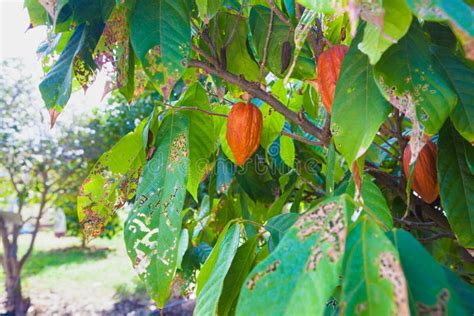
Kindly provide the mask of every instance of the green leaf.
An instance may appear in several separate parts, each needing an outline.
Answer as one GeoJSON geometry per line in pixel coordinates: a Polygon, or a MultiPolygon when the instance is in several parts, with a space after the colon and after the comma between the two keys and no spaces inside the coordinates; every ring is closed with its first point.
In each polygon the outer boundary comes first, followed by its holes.
{"type": "Polygon", "coordinates": [[[255,257],[258,244],[258,236],[254,236],[254,237],[238,248],[229,270],[225,278],[221,296],[219,302],[218,311],[217,315],[231,315],[235,314],[235,309],[242,285],[243,285],[246,278],[252,267],[255,257]]]}
{"type": "Polygon", "coordinates": [[[74,59],[80,51],[83,45],[88,32],[88,26],[81,24],[75,28],[74,32],[59,58],[48,73],[42,80],[39,86],[41,94],[47,108],[55,110],[59,112],[64,108],[70,98],[71,92],[72,77],[73,71],[72,67],[74,59]]]}
{"type": "Polygon", "coordinates": [[[280,138],[280,156],[284,163],[288,166],[292,168],[294,166],[295,156],[295,146],[292,138],[288,137],[289,136],[282,135],[280,138]]]}
{"type": "MultiPolygon", "coordinates": [[[[282,68],[282,60],[281,55],[283,43],[287,41],[290,43],[292,54],[295,50],[294,43],[294,32],[289,30],[288,26],[276,16],[274,15],[270,38],[268,45],[266,67],[279,78],[283,78],[285,73],[288,71],[288,67],[284,72],[281,72],[282,68]]],[[[249,18],[249,24],[252,35],[252,39],[258,55],[260,59],[263,59],[268,32],[268,26],[270,22],[270,18],[271,12],[269,8],[259,5],[252,7],[249,18]]],[[[299,55],[297,61],[292,77],[299,79],[311,79],[316,77],[316,68],[310,47],[304,45],[299,55]]]]}
{"type": "Polygon", "coordinates": [[[336,156],[335,147],[333,142],[329,143],[328,153],[326,167],[326,194],[330,196],[331,195],[333,194],[334,190],[334,184],[335,180],[334,178],[335,168],[335,164],[336,156]]]}
{"type": "Polygon", "coordinates": [[[466,248],[474,248],[474,175],[470,170],[466,160],[467,155],[473,155],[474,148],[457,133],[451,123],[447,122],[439,134],[438,155],[438,178],[440,189],[441,203],[446,214],[451,227],[462,245],[466,248]]]}
{"type": "Polygon", "coordinates": [[[389,234],[399,252],[402,266],[408,282],[408,287],[410,298],[411,315],[433,315],[437,314],[448,315],[472,315],[474,311],[472,304],[473,287],[460,279],[452,272],[438,264],[422,245],[409,233],[401,229],[397,229],[389,234]],[[465,298],[459,294],[468,294],[465,298]]]}
{"type": "Polygon", "coordinates": [[[379,128],[386,118],[391,109],[390,104],[386,102],[380,93],[373,78],[373,70],[366,55],[356,48],[362,37],[362,33],[360,30],[354,39],[348,52],[344,59],[335,92],[334,101],[332,107],[331,127],[336,147],[350,165],[365,153],[372,143],[379,128]]]}
{"type": "Polygon", "coordinates": [[[132,45],[146,72],[158,89],[162,85],[167,85],[172,87],[175,80],[179,79],[182,73],[185,69],[191,46],[191,29],[189,19],[189,12],[188,5],[186,0],[162,0],[158,1],[150,0],[137,0],[137,2],[131,20],[130,28],[132,45]]]}
{"type": "Polygon", "coordinates": [[[382,4],[384,12],[383,17],[383,27],[370,23],[367,24],[364,30],[364,36],[362,41],[357,47],[368,56],[371,64],[376,64],[386,49],[398,41],[402,37],[405,35],[409,28],[412,20],[412,15],[410,10],[405,1],[406,0],[383,0],[383,4],[382,4]]]}
{"type": "Polygon", "coordinates": [[[239,244],[240,232],[240,228],[239,224],[231,224],[228,228],[222,232],[217,243],[208,259],[202,268],[198,278],[198,286],[196,306],[194,311],[194,315],[216,315],[220,296],[224,285],[224,281],[231,265],[239,244]],[[205,274],[201,277],[201,273],[205,274]]]}
{"type": "Polygon", "coordinates": [[[27,9],[31,25],[34,27],[41,25],[47,24],[49,21],[48,13],[45,9],[39,2],[38,0],[25,0],[24,3],[24,7],[27,9]]]}
{"type": "Polygon", "coordinates": [[[459,133],[472,144],[474,144],[474,96],[472,90],[472,84],[474,81],[474,71],[467,65],[454,55],[448,50],[440,47],[435,47],[434,51],[436,59],[446,72],[447,77],[452,85],[458,96],[458,104],[451,114],[451,120],[459,133]]]}
{"type": "Polygon", "coordinates": [[[145,154],[142,136],[143,129],[146,121],[143,121],[134,131],[128,134],[118,141],[117,144],[101,156],[90,172],[88,176],[83,183],[77,199],[77,208],[78,218],[82,226],[83,232],[86,238],[96,237],[104,231],[107,224],[113,216],[118,208],[122,207],[126,202],[135,196],[137,185],[145,159],[145,154]]]}
{"type": "Polygon", "coordinates": [[[270,218],[264,226],[266,230],[270,233],[271,237],[268,244],[269,250],[271,251],[276,248],[280,241],[283,237],[287,231],[296,221],[299,217],[299,214],[295,213],[287,213],[283,214],[280,214],[270,218]]]}
{"type": "Polygon", "coordinates": [[[344,262],[341,304],[344,310],[341,314],[354,315],[358,314],[371,315],[409,315],[408,295],[405,277],[400,262],[397,250],[376,223],[371,220],[364,214],[359,220],[357,224],[348,234],[344,262]]]}
{"type": "Polygon", "coordinates": [[[329,299],[339,282],[347,223],[346,215],[349,207],[347,196],[342,196],[322,203],[302,216],[286,233],[276,249],[253,269],[242,288],[237,307],[236,315],[293,315],[297,310],[300,315],[322,315],[325,309],[327,300],[329,299]]]}
{"type": "Polygon", "coordinates": [[[258,81],[259,72],[259,68],[256,62],[251,56],[247,47],[248,31],[247,21],[245,17],[239,17],[236,15],[228,13],[218,13],[209,26],[210,30],[213,30],[214,24],[218,20],[218,29],[216,43],[219,52],[219,56],[221,59],[226,61],[226,67],[228,71],[234,74],[244,76],[246,80],[254,81],[258,81]],[[222,49],[226,43],[228,44],[224,53],[222,49]],[[237,25],[234,32],[234,26],[237,25]]]}
{"type": "MultiPolygon", "coordinates": [[[[194,110],[186,111],[189,118],[190,125],[189,160],[187,189],[197,202],[197,193],[198,187],[208,167],[210,157],[213,150],[216,139],[213,128],[214,121],[210,115],[194,110]]],[[[205,90],[200,83],[192,83],[187,89],[182,98],[178,101],[177,106],[190,107],[210,111],[209,101],[205,90]]]]}
{"type": "Polygon", "coordinates": [[[200,17],[203,21],[207,22],[214,17],[222,5],[223,4],[223,0],[196,0],[196,4],[198,8],[200,17]]]}
{"type": "Polygon", "coordinates": [[[472,60],[474,52],[472,50],[472,39],[474,36],[474,23],[471,22],[474,20],[474,11],[464,0],[407,0],[407,3],[414,14],[426,21],[448,21],[451,26],[463,44],[467,53],[472,60]]]}
{"type": "MultiPolygon", "coordinates": [[[[387,229],[392,229],[393,225],[393,219],[385,198],[378,186],[367,177],[364,177],[364,180],[362,184],[362,196],[364,203],[364,209],[368,214],[372,220],[381,224],[387,229]]],[[[355,185],[353,181],[351,181],[346,189],[346,193],[354,198],[355,190],[355,185]]]]}
{"type": "Polygon", "coordinates": [[[261,139],[261,145],[266,151],[270,146],[280,134],[283,129],[284,125],[285,119],[283,115],[277,112],[267,104],[265,102],[260,108],[263,118],[263,123],[261,139]]]}
{"type": "Polygon", "coordinates": [[[331,14],[337,12],[335,11],[341,9],[346,5],[347,1],[348,0],[317,0],[319,1],[311,0],[298,0],[296,1],[305,7],[317,12],[323,12],[321,13],[331,14]]]}
{"type": "Polygon", "coordinates": [[[186,193],[186,181],[188,161],[188,132],[189,126],[187,116],[179,113],[166,116],[156,136],[156,150],[153,156],[146,164],[138,187],[136,200],[126,222],[124,235],[128,254],[136,271],[144,282],[148,293],[161,309],[164,306],[170,295],[171,285],[177,268],[178,260],[179,243],[181,228],[181,213],[186,193]]]}
{"type": "Polygon", "coordinates": [[[375,67],[375,77],[380,89],[386,98],[396,107],[405,112],[406,116],[416,123],[417,120],[423,127],[426,134],[433,135],[439,130],[454,108],[457,102],[457,98],[438,63],[434,61],[429,49],[429,44],[418,22],[414,20],[408,33],[397,44],[390,47],[384,54],[375,67]]]}

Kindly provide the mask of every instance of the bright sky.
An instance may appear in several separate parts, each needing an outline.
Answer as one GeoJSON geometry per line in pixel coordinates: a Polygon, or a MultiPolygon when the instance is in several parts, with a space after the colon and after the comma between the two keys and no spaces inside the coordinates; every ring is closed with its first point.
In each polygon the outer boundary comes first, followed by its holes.
{"type": "MultiPolygon", "coordinates": [[[[39,61],[36,56],[36,50],[39,45],[46,37],[46,28],[43,26],[26,31],[29,24],[29,19],[27,10],[23,8],[23,0],[0,0],[0,59],[3,60],[9,58],[19,58],[23,61],[26,71],[32,74],[34,80],[38,83],[44,75],[39,61]]],[[[57,120],[67,122],[74,119],[75,115],[83,115],[91,113],[92,108],[99,106],[104,86],[106,80],[103,76],[99,75],[96,81],[88,90],[85,96],[83,91],[78,91],[73,94],[66,108],[57,120]]],[[[35,91],[38,95],[40,91],[35,91]]]]}

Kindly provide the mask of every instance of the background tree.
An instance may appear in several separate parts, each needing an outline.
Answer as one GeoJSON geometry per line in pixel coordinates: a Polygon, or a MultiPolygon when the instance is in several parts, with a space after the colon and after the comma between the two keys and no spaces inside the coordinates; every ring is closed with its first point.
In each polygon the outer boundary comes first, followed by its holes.
{"type": "MultiPolygon", "coordinates": [[[[197,298],[195,314],[300,314],[321,315],[325,313],[412,314],[446,313],[466,316],[474,312],[472,286],[459,277],[472,283],[473,215],[473,134],[472,71],[473,10],[465,1],[413,1],[409,0],[359,1],[188,1],[184,0],[80,1],[49,2],[43,7],[26,2],[33,24],[51,24],[50,38],[61,36],[62,41],[50,41],[53,65],[39,86],[53,122],[67,103],[73,79],[86,89],[99,69],[108,69],[111,80],[106,90],[117,89],[129,102],[140,96],[150,98],[155,105],[152,114],[102,156],[82,185],[78,200],[78,215],[85,235],[99,237],[117,210],[128,202],[134,202],[123,230],[129,258],[158,306],[162,308],[177,287],[195,291],[197,298]],[[241,139],[249,145],[260,139],[260,146],[245,166],[235,167],[233,150],[228,143],[227,127],[230,108],[241,100],[255,105],[262,114],[261,133],[247,133],[259,139],[241,139]]],[[[251,131],[260,131],[260,119],[249,121],[239,116],[251,131]]]]}

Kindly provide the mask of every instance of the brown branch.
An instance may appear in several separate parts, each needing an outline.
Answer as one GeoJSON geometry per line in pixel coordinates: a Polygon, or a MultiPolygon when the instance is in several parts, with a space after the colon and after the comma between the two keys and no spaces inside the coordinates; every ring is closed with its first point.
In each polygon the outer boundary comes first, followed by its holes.
{"type": "Polygon", "coordinates": [[[419,242],[424,243],[442,238],[446,238],[455,239],[455,235],[449,232],[443,232],[441,233],[435,234],[431,236],[426,238],[419,239],[418,238],[419,242]]]}
{"type": "Polygon", "coordinates": [[[318,146],[323,146],[324,144],[322,142],[316,141],[311,140],[304,137],[300,135],[296,135],[285,131],[282,131],[281,134],[289,137],[295,140],[309,145],[318,146]]]}
{"type": "Polygon", "coordinates": [[[272,95],[266,91],[262,89],[258,83],[248,81],[241,76],[235,75],[219,67],[217,68],[201,61],[195,60],[190,60],[188,64],[192,67],[200,68],[209,73],[215,74],[228,82],[238,86],[253,96],[267,103],[278,112],[291,122],[298,124],[304,131],[320,140],[326,147],[329,143],[330,136],[312,123],[303,115],[299,115],[288,108],[272,95]]]}
{"type": "Polygon", "coordinates": [[[293,26],[291,22],[276,5],[274,0],[267,0],[268,3],[272,11],[273,12],[277,15],[279,19],[292,29],[293,27],[293,26]]]}
{"type": "Polygon", "coordinates": [[[209,60],[211,63],[215,64],[219,64],[219,61],[215,58],[212,56],[208,55],[205,51],[198,47],[193,44],[192,46],[192,50],[209,60]]]}
{"type": "Polygon", "coordinates": [[[174,107],[168,106],[171,108],[177,111],[185,110],[189,110],[202,112],[209,115],[214,116],[218,116],[227,118],[228,116],[227,114],[219,113],[214,112],[203,109],[196,107],[188,107],[184,106],[180,107],[174,107]]]}

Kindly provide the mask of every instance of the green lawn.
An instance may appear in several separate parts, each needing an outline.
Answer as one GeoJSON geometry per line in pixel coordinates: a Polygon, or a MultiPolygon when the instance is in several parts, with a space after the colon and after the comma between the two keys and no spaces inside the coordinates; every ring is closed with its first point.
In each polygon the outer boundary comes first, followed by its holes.
{"type": "MultiPolygon", "coordinates": [[[[140,285],[126,253],[122,236],[116,236],[113,240],[101,239],[92,241],[89,245],[90,249],[80,249],[80,239],[73,237],[56,238],[52,232],[41,232],[38,236],[34,251],[24,270],[23,286],[24,292],[31,297],[33,304],[37,301],[42,300],[45,295],[56,297],[65,302],[74,302],[82,307],[88,306],[93,310],[109,309],[118,299],[117,294],[125,295],[134,292],[140,285]]],[[[20,245],[20,252],[26,248],[26,242],[31,236],[21,236],[20,245]]],[[[1,287],[0,296],[4,298],[5,290],[1,287]]],[[[4,275],[2,270],[0,276],[3,285],[4,275]]]]}

